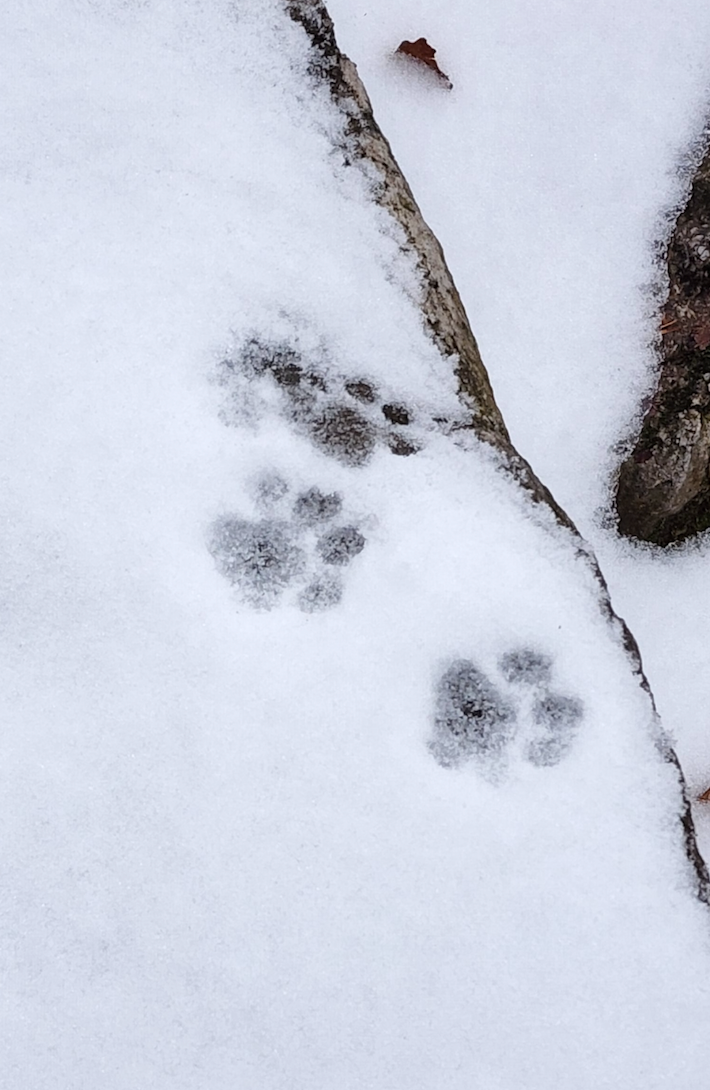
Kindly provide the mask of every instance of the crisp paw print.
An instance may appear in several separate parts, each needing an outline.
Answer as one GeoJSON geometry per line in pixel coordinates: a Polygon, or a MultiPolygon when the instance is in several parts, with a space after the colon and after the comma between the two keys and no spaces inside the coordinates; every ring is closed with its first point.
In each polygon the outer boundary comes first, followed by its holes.
{"type": "Polygon", "coordinates": [[[225,516],[217,520],[210,529],[208,545],[218,571],[235,587],[243,603],[256,609],[268,610],[283,602],[291,601],[305,613],[317,613],[337,606],[344,593],[343,572],[366,547],[366,538],[357,525],[352,522],[341,524],[339,520],[343,512],[343,499],[339,492],[324,492],[314,486],[293,496],[289,484],[278,473],[264,473],[253,488],[256,517],[250,519],[241,515],[225,516]]]}

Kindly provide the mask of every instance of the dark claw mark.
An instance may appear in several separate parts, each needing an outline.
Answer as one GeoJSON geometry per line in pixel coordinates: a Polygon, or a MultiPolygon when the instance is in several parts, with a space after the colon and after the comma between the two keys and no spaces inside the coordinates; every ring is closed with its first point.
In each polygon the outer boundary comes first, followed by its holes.
{"type": "Polygon", "coordinates": [[[376,390],[371,384],[362,380],[348,382],[345,385],[345,390],[351,397],[364,403],[373,403],[376,398],[376,390]]]}
{"type": "Polygon", "coordinates": [[[398,434],[388,436],[387,441],[389,449],[394,455],[403,456],[409,456],[418,453],[420,448],[416,445],[398,434]]]}
{"type": "Polygon", "coordinates": [[[327,391],[327,385],[324,378],[318,373],[311,371],[304,372],[304,380],[310,386],[323,392],[327,391]]]}
{"type": "Polygon", "coordinates": [[[303,373],[301,367],[293,363],[288,363],[284,365],[273,366],[271,370],[278,384],[284,386],[299,386],[303,373]]]}
{"type": "Polygon", "coordinates": [[[387,420],[396,425],[407,425],[411,422],[409,412],[405,406],[398,404],[386,404],[382,406],[382,411],[387,420]]]}

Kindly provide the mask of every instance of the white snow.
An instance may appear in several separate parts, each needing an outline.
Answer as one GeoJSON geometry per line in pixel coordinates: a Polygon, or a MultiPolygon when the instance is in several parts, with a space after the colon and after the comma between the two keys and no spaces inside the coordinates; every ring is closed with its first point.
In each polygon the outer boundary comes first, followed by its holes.
{"type": "MultiPolygon", "coordinates": [[[[3,83],[1,401],[2,881],[2,1074],[7,1089],[136,1090],[500,1088],[694,1087],[708,1070],[709,931],[679,839],[677,780],[658,754],[652,709],[600,608],[594,579],[567,536],[499,474],[495,459],[472,443],[455,443],[433,419],[458,413],[453,373],[424,336],[394,228],[371,202],[362,176],[342,169],[330,144],[338,117],[306,76],[306,39],[274,0],[25,4],[17,0],[0,12],[3,83]],[[249,337],[294,348],[336,399],[381,422],[380,409],[347,400],[341,382],[364,379],[410,411],[419,454],[396,458],[381,441],[362,466],[330,456],[285,409],[288,396],[270,375],[246,377],[239,356],[249,337]],[[516,711],[518,729],[503,752],[443,769],[430,752],[439,677],[459,659],[475,661],[516,711]],[[208,550],[222,519],[279,527],[303,564],[271,609],[252,609],[243,579],[231,587],[208,550]],[[553,694],[582,701],[583,717],[558,765],[538,767],[526,758],[537,730],[530,691],[503,678],[500,657],[521,646],[551,656],[553,694]],[[310,577],[322,569],[319,530],[293,519],[294,500],[312,487],[342,496],[341,522],[361,532],[366,546],[342,571],[342,601],[321,613],[297,608],[310,577]],[[264,477],[289,485],[267,505],[264,477]]],[[[390,37],[416,36],[395,2],[381,5],[376,30],[364,30],[367,7],[343,0],[331,6],[343,45],[360,65],[387,133],[451,258],[516,442],[591,537],[617,556],[595,523],[610,435],[628,418],[646,375],[643,298],[616,341],[611,323],[591,347],[569,313],[570,341],[608,367],[600,346],[632,345],[631,373],[612,390],[580,368],[590,387],[585,419],[564,448],[563,412],[544,420],[547,383],[562,405],[560,356],[538,372],[542,320],[534,296],[565,311],[561,272],[541,275],[527,218],[553,242],[559,190],[523,185],[490,156],[474,170],[466,143],[447,142],[448,169],[436,155],[434,115],[453,133],[472,105],[457,88],[449,98],[389,64],[390,37]],[[506,210],[504,183],[527,196],[517,209],[521,262],[474,235],[480,207],[446,236],[469,197],[463,179],[475,179],[506,210]],[[431,172],[403,148],[428,123],[431,172]],[[535,413],[518,399],[516,381],[527,385],[548,438],[531,449],[535,413]]],[[[614,276],[636,300],[646,234],[667,193],[657,166],[637,222],[617,255],[614,276]]],[[[702,102],[702,70],[683,59],[676,111],[654,137],[670,163],[702,102]]],[[[520,103],[548,35],[525,36],[527,7],[506,11],[520,48],[520,103]]],[[[550,89],[541,98],[569,127],[572,102],[550,89]]],[[[455,84],[466,41],[458,24],[456,54],[440,55],[455,84]]],[[[602,35],[596,51],[577,48],[577,66],[607,55],[602,35]]],[[[560,51],[581,31],[559,21],[560,51]]],[[[699,59],[701,35],[687,35],[685,50],[699,59]]],[[[598,238],[592,213],[579,247],[598,238]]],[[[629,560],[629,587],[645,582],[629,560]]],[[[647,86],[633,76],[640,111],[647,86]]],[[[536,147],[532,120],[519,131],[536,147]]]]}
{"type": "MultiPolygon", "coordinates": [[[[596,549],[616,606],[639,640],[647,672],[666,728],[673,736],[694,797],[710,786],[710,672],[705,668],[708,640],[707,543],[705,539],[670,554],[622,543],[606,527],[611,477],[618,466],[620,446],[635,428],[643,396],[653,387],[659,304],[665,285],[656,254],[687,191],[706,121],[710,88],[710,8],[699,0],[616,4],[602,0],[535,5],[503,0],[493,5],[465,0],[385,0],[376,6],[363,0],[331,0],[341,48],[356,61],[381,124],[429,222],[439,238],[462,295],[513,441],[596,549]],[[427,37],[455,87],[451,93],[392,54],[401,40],[427,37]]],[[[694,812],[706,856],[710,855],[710,807],[699,805],[694,812]]]]}

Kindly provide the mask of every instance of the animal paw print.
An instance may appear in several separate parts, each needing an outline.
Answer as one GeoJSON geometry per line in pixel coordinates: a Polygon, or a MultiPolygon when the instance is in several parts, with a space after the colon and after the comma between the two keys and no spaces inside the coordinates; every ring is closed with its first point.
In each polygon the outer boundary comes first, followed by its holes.
{"type": "Polygon", "coordinates": [[[418,453],[423,443],[423,429],[417,426],[413,411],[405,404],[383,397],[375,384],[361,377],[336,376],[317,365],[310,365],[296,348],[287,344],[274,344],[253,336],[234,356],[223,360],[219,367],[219,382],[229,390],[233,409],[226,408],[222,417],[229,423],[239,421],[242,406],[249,403],[249,394],[259,387],[278,393],[281,414],[317,448],[340,463],[352,467],[362,467],[368,463],[379,446],[385,446],[396,456],[408,456],[418,453]]]}
{"type": "Polygon", "coordinates": [[[523,752],[529,762],[538,766],[551,766],[557,764],[569,752],[583,717],[583,703],[576,697],[559,693],[551,689],[553,660],[548,656],[530,648],[520,648],[503,655],[498,666],[508,682],[521,688],[524,701],[528,704],[532,726],[523,752]]]}
{"type": "Polygon", "coordinates": [[[434,736],[428,745],[430,750],[442,767],[455,768],[472,758],[487,764],[500,758],[516,729],[516,719],[514,707],[503,696],[488,676],[470,660],[461,659],[453,662],[440,678],[436,691],[436,708],[434,724],[434,736]]]}
{"type": "Polygon", "coordinates": [[[558,764],[571,748],[583,717],[583,703],[576,697],[559,693],[552,688],[553,661],[549,656],[531,648],[519,648],[504,654],[497,665],[504,685],[497,684],[471,660],[459,659],[450,664],[442,674],[436,688],[433,738],[429,741],[429,750],[442,767],[454,768],[473,760],[487,773],[499,771],[518,743],[522,743],[522,757],[535,766],[546,767],[558,764]]]}
{"type": "Polygon", "coordinates": [[[271,609],[291,594],[298,608],[307,613],[321,612],[338,605],[343,595],[343,570],[365,549],[366,541],[358,526],[341,519],[343,504],[342,496],[338,492],[324,493],[316,485],[290,499],[291,487],[277,474],[267,474],[260,479],[255,490],[255,506],[260,515],[252,519],[230,515],[220,518],[212,525],[208,544],[218,570],[236,589],[245,604],[257,609],[271,609]]]}

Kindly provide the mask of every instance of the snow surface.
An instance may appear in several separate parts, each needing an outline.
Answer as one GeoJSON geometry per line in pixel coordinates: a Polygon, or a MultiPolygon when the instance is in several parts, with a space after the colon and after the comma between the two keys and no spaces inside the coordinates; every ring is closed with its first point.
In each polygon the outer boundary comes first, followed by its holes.
{"type": "MultiPolygon", "coordinates": [[[[558,2],[447,0],[446,5],[429,0],[331,0],[340,47],[356,61],[381,124],[429,222],[442,243],[492,379],[495,395],[516,445],[596,549],[616,606],[636,635],[664,724],[673,736],[694,797],[710,786],[710,671],[706,668],[710,609],[707,539],[668,553],[622,542],[607,528],[611,485],[623,445],[635,428],[642,399],[653,386],[660,297],[665,289],[664,274],[656,255],[687,192],[708,115],[710,92],[710,7],[701,0],[558,2]],[[452,93],[391,55],[401,40],[427,36],[455,87],[452,93]]],[[[706,856],[710,856],[710,806],[699,805],[694,812],[706,856]]]]}
{"type": "MultiPolygon", "coordinates": [[[[422,1088],[695,1087],[707,1072],[710,959],[706,910],[697,902],[679,838],[677,781],[656,750],[657,725],[614,633],[600,614],[596,583],[568,537],[497,472],[495,458],[435,423],[459,412],[452,372],[423,334],[395,229],[372,203],[361,175],[342,169],[331,149],[338,116],[306,77],[306,39],[274,0],[45,3],[14,2],[0,12],[3,85],[2,220],[2,567],[2,1084],[10,1089],[422,1088]],[[432,744],[446,672],[463,659],[482,671],[514,726],[504,747],[467,751],[459,767],[441,767],[432,744]],[[328,430],[289,408],[293,394],[254,358],[289,350],[323,405],[357,410],[374,437],[367,458],[328,446],[328,430]],[[323,611],[300,608],[309,583],[327,568],[321,530],[298,514],[312,488],[341,499],[337,521],[364,537],[364,549],[324,574],[341,582],[342,599],[323,611]],[[260,599],[256,552],[218,553],[245,526],[281,541],[294,562],[260,599]],[[529,760],[544,724],[535,708],[551,697],[582,709],[555,764],[529,760]],[[419,454],[394,456],[380,403],[406,405],[419,454]],[[519,685],[504,657],[523,647],[550,658],[552,679],[519,685]],[[354,380],[377,386],[381,400],[362,406],[342,389],[354,380]]],[[[573,516],[590,525],[602,495],[581,474],[602,446],[599,402],[572,456],[532,451],[573,516]],[[579,463],[566,488],[562,468],[579,463]]],[[[372,37],[373,66],[414,121],[457,102],[394,70],[372,37]]],[[[476,308],[497,306],[508,278],[503,269],[471,308],[486,356],[497,335],[476,308]]],[[[333,4],[343,44],[367,70],[356,49],[360,7],[333,4]]],[[[699,73],[679,90],[679,119],[701,98],[699,73]]],[[[512,370],[500,400],[519,441],[512,370]]],[[[383,5],[381,31],[398,22],[396,5],[383,5]]],[[[440,165],[422,188],[423,207],[442,176],[440,165]]],[[[510,294],[511,313],[535,312],[510,294]]]]}

